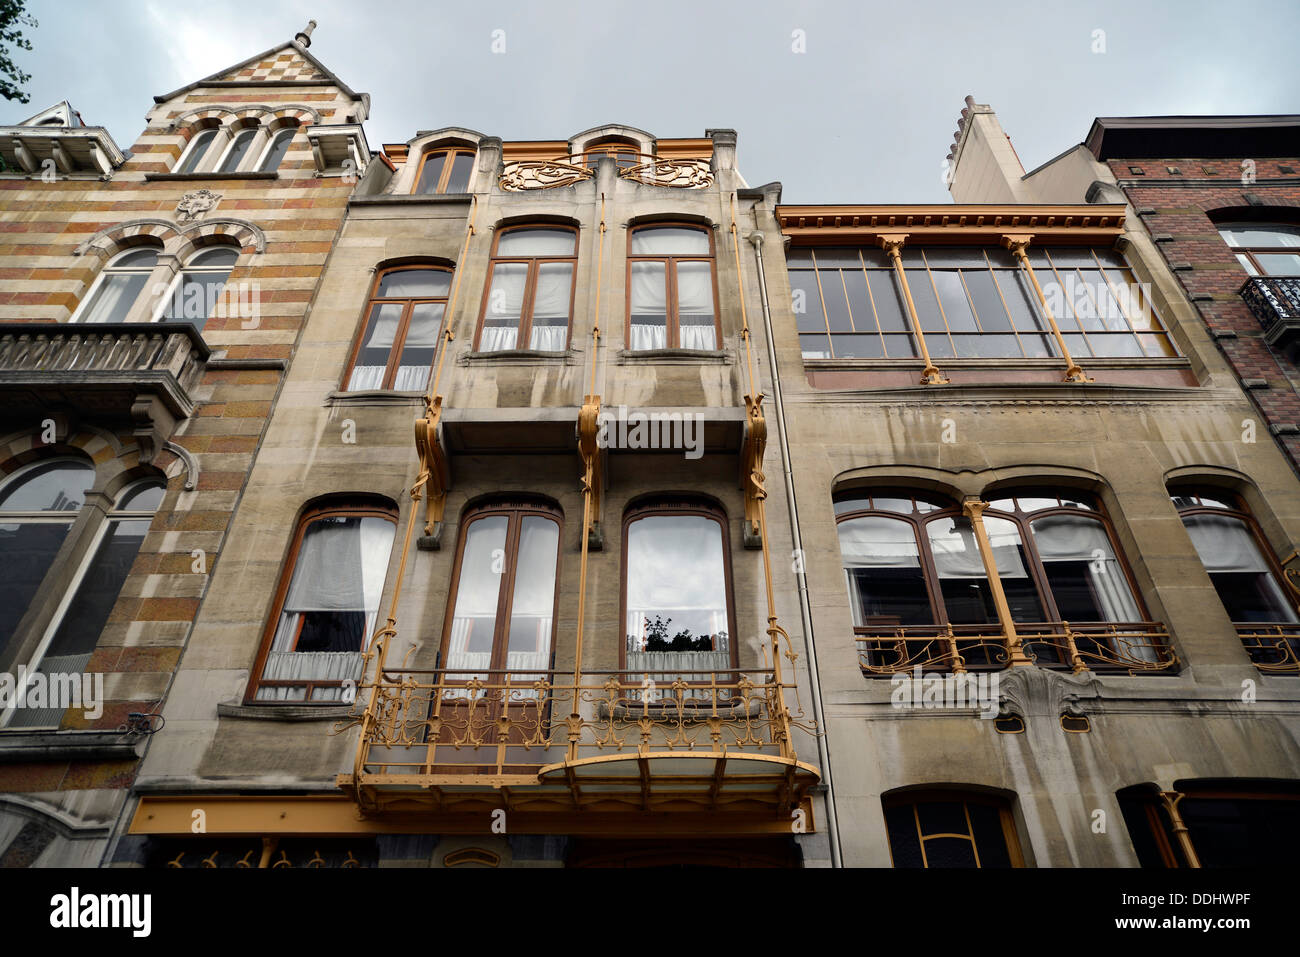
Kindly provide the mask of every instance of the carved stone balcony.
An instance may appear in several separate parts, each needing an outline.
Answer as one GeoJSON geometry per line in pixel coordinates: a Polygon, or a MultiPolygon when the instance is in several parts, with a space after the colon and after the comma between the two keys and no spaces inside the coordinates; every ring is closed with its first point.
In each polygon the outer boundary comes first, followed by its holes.
{"type": "Polygon", "coordinates": [[[1240,295],[1264,328],[1268,344],[1286,353],[1294,360],[1300,348],[1300,277],[1251,277],[1241,288],[1240,295]]]}
{"type": "Polygon", "coordinates": [[[0,324],[0,417],[6,420],[29,420],[35,415],[68,415],[110,426],[130,426],[140,444],[142,461],[150,461],[174,430],[176,423],[194,413],[194,391],[211,351],[191,323],[80,324],[21,322],[0,324]]]}

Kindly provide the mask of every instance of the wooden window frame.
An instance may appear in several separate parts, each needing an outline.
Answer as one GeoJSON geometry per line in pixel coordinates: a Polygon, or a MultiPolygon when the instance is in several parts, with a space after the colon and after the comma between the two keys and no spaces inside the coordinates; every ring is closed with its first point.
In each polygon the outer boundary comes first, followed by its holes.
{"type": "MultiPolygon", "coordinates": [[[[625,342],[630,351],[631,346],[632,312],[631,300],[633,263],[642,262],[664,263],[666,288],[666,349],[681,350],[678,292],[677,287],[677,263],[682,262],[707,262],[710,267],[715,338],[715,351],[722,349],[723,344],[718,292],[718,275],[715,238],[711,228],[698,222],[678,221],[653,221],[634,225],[628,229],[625,304],[625,342]],[[657,228],[689,229],[705,234],[709,243],[708,255],[645,255],[632,253],[632,244],[636,232],[657,228]]],[[[653,352],[658,350],[636,350],[653,352]]]]}
{"type": "MultiPolygon", "coordinates": [[[[440,263],[406,262],[381,268],[376,273],[362,311],[358,332],[355,338],[340,386],[340,391],[347,393],[354,369],[365,339],[373,309],[376,305],[404,303],[404,305],[379,391],[392,391],[409,329],[410,319],[416,304],[441,303],[444,308],[440,331],[435,343],[440,343],[442,332],[446,327],[449,295],[438,297],[381,297],[377,295],[383,279],[391,273],[418,270],[447,272],[450,283],[454,281],[454,268],[440,263]]],[[[439,345],[435,344],[435,356],[439,345]]]]}
{"type": "MultiPolygon", "coordinates": [[[[1140,613],[1146,617],[1148,611],[1112,525],[1097,496],[1091,493],[1080,493],[1080,497],[1090,499],[1096,508],[1084,509],[1061,505],[1025,512],[1018,510],[1011,512],[989,506],[983,518],[995,517],[1010,521],[1015,525],[1025,552],[1027,569],[1034,585],[1045,617],[1042,624],[1058,623],[1062,620],[1041,558],[1034,542],[1031,521],[1049,515],[1064,514],[1088,517],[1101,522],[1140,613]]],[[[934,504],[944,496],[937,495],[927,498],[914,489],[883,488],[841,489],[835,498],[863,497],[909,498],[913,500],[912,513],[873,508],[836,512],[837,540],[839,523],[862,517],[883,517],[904,521],[911,525],[918,547],[921,567],[925,577],[934,625],[950,625],[937,571],[925,526],[935,521],[963,517],[963,508],[958,504],[947,505],[924,512],[917,511],[917,499],[934,504]]],[[[1062,500],[1067,491],[1031,486],[1017,486],[985,492],[984,499],[1031,497],[1052,497],[1062,500]]],[[[875,632],[875,625],[855,626],[855,633],[865,635],[875,632]]],[[[989,626],[1000,626],[996,620],[989,626]]]]}
{"type": "Polygon", "coordinates": [[[620,575],[619,638],[619,672],[628,670],[626,629],[627,623],[628,550],[630,525],[635,521],[649,517],[666,517],[681,515],[705,517],[719,524],[724,562],[723,570],[727,608],[728,640],[730,662],[732,669],[739,669],[739,641],[736,629],[736,615],[733,582],[733,569],[728,518],[721,507],[706,500],[685,496],[674,496],[641,501],[628,507],[623,515],[620,575]]]}
{"type": "MultiPolygon", "coordinates": [[[[307,528],[318,519],[335,516],[383,518],[393,524],[395,542],[399,510],[371,502],[345,500],[317,504],[309,507],[299,516],[287,549],[282,559],[280,577],[264,627],[261,642],[244,696],[244,704],[252,706],[338,706],[337,701],[311,701],[312,692],[318,687],[341,687],[344,681],[308,679],[289,681],[264,680],[263,672],[279,623],[286,597],[300,556],[302,544],[307,528]],[[259,700],[256,696],[261,687],[302,686],[304,696],[302,700],[259,700]]],[[[362,652],[366,651],[372,635],[363,635],[362,652]]],[[[301,621],[298,633],[294,637],[294,649],[301,632],[301,621]]]]}
{"type": "Polygon", "coordinates": [[[568,224],[542,222],[513,225],[497,230],[494,237],[484,285],[484,293],[474,337],[474,351],[480,351],[482,334],[486,324],[486,310],[491,298],[496,265],[504,263],[524,263],[528,266],[520,309],[515,348],[510,350],[496,350],[483,354],[491,355],[495,352],[539,351],[529,349],[527,343],[531,341],[532,322],[537,282],[542,264],[567,263],[572,265],[568,315],[566,328],[565,351],[570,347],[572,337],[578,268],[578,250],[581,236],[579,228],[568,224]],[[570,256],[502,256],[498,254],[501,236],[512,232],[528,230],[560,230],[572,233],[574,240],[574,253],[570,256]]]}
{"type": "Polygon", "coordinates": [[[465,192],[448,194],[446,188],[449,181],[456,156],[462,154],[477,158],[477,147],[458,145],[434,146],[424,151],[421,156],[419,165],[411,189],[411,195],[465,195],[469,193],[468,187],[473,181],[474,170],[471,169],[470,178],[465,192]],[[420,190],[419,186],[423,179],[426,162],[433,156],[444,156],[446,160],[433,190],[420,190]]]}
{"type": "Polygon", "coordinates": [[[1223,242],[1233,254],[1246,256],[1255,271],[1251,278],[1292,278],[1297,274],[1273,274],[1263,268],[1256,257],[1257,253],[1267,255],[1288,254],[1300,256],[1300,246],[1234,246],[1223,235],[1223,230],[1239,226],[1253,226],[1257,228],[1282,227],[1298,228],[1300,224],[1275,221],[1261,221],[1257,223],[1248,223],[1237,221],[1231,223],[1213,224],[1223,242]]]}
{"type": "Polygon", "coordinates": [[[882,795],[882,814],[885,818],[886,843],[890,853],[891,867],[895,867],[889,831],[887,811],[905,806],[911,809],[925,869],[930,869],[925,852],[925,841],[937,837],[960,838],[968,840],[974,849],[977,869],[983,869],[967,805],[974,804],[995,807],[998,811],[1008,859],[1012,868],[1026,867],[1013,812],[1011,799],[1002,796],[962,790],[930,789],[917,789],[882,795]],[[921,829],[917,805],[923,802],[962,803],[968,830],[966,834],[939,832],[925,834],[921,829]]]}
{"type": "MultiPolygon", "coordinates": [[[[493,499],[468,508],[462,515],[438,654],[438,668],[441,673],[445,669],[463,570],[463,558],[472,525],[481,519],[494,516],[503,516],[508,518],[505,547],[505,563],[499,586],[494,625],[492,651],[487,671],[505,672],[509,646],[508,628],[510,621],[518,567],[519,545],[524,518],[532,515],[555,521],[558,533],[549,661],[545,669],[521,670],[521,673],[535,674],[539,671],[553,671],[552,664],[555,656],[564,535],[563,514],[559,507],[540,499],[506,497],[493,499]]],[[[455,678],[446,680],[448,684],[461,683],[455,678]]]]}

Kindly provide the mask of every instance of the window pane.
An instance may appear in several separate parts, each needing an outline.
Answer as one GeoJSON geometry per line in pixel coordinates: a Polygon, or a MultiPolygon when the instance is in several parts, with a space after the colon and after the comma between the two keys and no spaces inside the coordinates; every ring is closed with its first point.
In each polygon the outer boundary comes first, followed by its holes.
{"type": "Polygon", "coordinates": [[[124,321],[148,280],[148,273],[106,274],[97,289],[93,299],[81,317],[81,322],[96,323],[115,323],[124,321]]]}
{"type": "Polygon", "coordinates": [[[13,637],[19,622],[49,569],[71,526],[71,522],[34,522],[0,521],[0,552],[5,556],[0,565],[0,650],[13,637]]]}
{"type": "Polygon", "coordinates": [[[709,236],[703,230],[681,227],[647,227],[638,229],[632,233],[631,248],[631,255],[658,255],[665,256],[710,255],[709,236]]]}
{"type": "Polygon", "coordinates": [[[985,527],[994,555],[999,577],[1014,621],[1029,622],[1043,621],[1045,617],[1036,586],[1028,571],[1028,561],[1017,525],[1009,520],[987,516],[984,521],[985,527]]]}
{"type": "Polygon", "coordinates": [[[498,241],[497,256],[502,258],[551,256],[556,257],[566,257],[575,255],[576,245],[576,234],[573,230],[557,229],[514,229],[502,233],[498,241]]]}
{"type": "Polygon", "coordinates": [[[713,304],[712,266],[711,262],[680,262],[676,264],[677,276],[677,306],[681,340],[678,344],[681,348],[696,349],[715,349],[716,343],[713,304]]]}
{"type": "Polygon", "coordinates": [[[1297,618],[1290,603],[1286,599],[1255,539],[1248,526],[1239,519],[1225,515],[1197,514],[1182,517],[1197,552],[1231,620],[1235,622],[1296,622],[1297,618]]]}
{"type": "Polygon", "coordinates": [[[532,313],[532,328],[529,349],[545,351],[561,351],[567,348],[568,328],[573,286],[573,264],[565,262],[557,263],[540,263],[532,313]]]}
{"type": "Polygon", "coordinates": [[[863,270],[842,270],[841,274],[853,320],[855,331],[865,333],[874,333],[878,331],[867,287],[867,281],[863,270]]]}
{"type": "Polygon", "coordinates": [[[1042,517],[1031,522],[1034,540],[1061,619],[1072,622],[1135,622],[1141,620],[1141,614],[1102,523],[1082,516],[1057,514],[1042,517]]]}
{"type": "Polygon", "coordinates": [[[882,339],[876,335],[838,334],[831,337],[834,344],[835,357],[840,358],[884,358],[882,339]]]}
{"type": "Polygon", "coordinates": [[[828,323],[831,332],[853,332],[853,326],[850,316],[841,270],[823,270],[819,274],[828,323]]]}
{"type": "Polygon", "coordinates": [[[452,162],[452,167],[444,193],[450,194],[459,194],[467,191],[473,170],[475,158],[475,153],[456,153],[452,162]]]}
{"type": "Polygon", "coordinates": [[[480,351],[496,351],[516,348],[518,331],[529,266],[525,263],[498,263],[493,268],[492,278],[479,347],[480,351]]]}
{"type": "Polygon", "coordinates": [[[141,482],[128,488],[118,501],[115,509],[121,511],[154,511],[160,506],[167,490],[163,484],[152,482],[141,482]]]}
{"type": "Polygon", "coordinates": [[[251,145],[257,131],[253,129],[245,129],[237,134],[219,168],[218,172],[227,172],[236,171],[251,145]]]}
{"type": "Polygon", "coordinates": [[[926,333],[946,331],[942,314],[928,273],[924,270],[908,269],[906,273],[906,278],[920,321],[922,331],[926,333]]]}
{"type": "Polygon", "coordinates": [[[999,809],[991,805],[967,802],[966,807],[971,823],[981,868],[1011,868],[1011,861],[1007,846],[999,809]]]}
{"type": "Polygon", "coordinates": [[[428,269],[402,269],[386,272],[381,278],[375,296],[379,298],[442,298],[448,295],[451,282],[451,274],[448,270],[428,269]]]}
{"type": "Polygon", "coordinates": [[[1267,225],[1236,224],[1220,228],[1220,233],[1229,245],[1237,247],[1300,247],[1300,227],[1267,225]]]}
{"type": "Polygon", "coordinates": [[[881,516],[865,516],[840,522],[837,527],[841,554],[855,626],[886,624],[933,624],[933,616],[925,574],[921,567],[916,535],[910,523],[881,516]]]}
{"type": "Polygon", "coordinates": [[[456,600],[445,666],[452,669],[481,670],[489,668],[494,642],[498,605],[504,568],[501,556],[505,554],[506,537],[509,519],[505,516],[494,515],[475,520],[470,524],[466,537],[459,573],[456,600]]]}
{"type": "Polygon", "coordinates": [[[1012,325],[990,271],[967,271],[962,274],[968,291],[975,304],[980,328],[986,332],[1012,332],[1012,325]]]}
{"type": "Polygon", "coordinates": [[[223,294],[230,269],[217,272],[183,272],[180,281],[175,287],[168,306],[162,317],[164,321],[188,321],[200,331],[215,311],[227,312],[228,303],[223,301],[223,294]],[[223,308],[217,310],[219,303],[223,308]]]}
{"type": "Polygon", "coordinates": [[[56,461],[34,467],[24,474],[19,481],[9,485],[0,495],[0,512],[32,511],[75,512],[84,502],[84,492],[95,481],[92,466],[80,462],[56,461]]]}
{"type": "Polygon", "coordinates": [[[210,145],[217,132],[212,129],[205,129],[199,133],[192,139],[183,164],[175,172],[182,173],[194,172],[210,145]]]}
{"type": "Polygon", "coordinates": [[[1255,258],[1260,267],[1266,275],[1281,276],[1300,276],[1300,255],[1292,254],[1266,254],[1256,253],[1255,258]]]}
{"type": "Polygon", "coordinates": [[[813,270],[791,270],[789,276],[792,293],[792,308],[796,317],[797,327],[800,332],[818,332],[825,331],[825,321],[818,290],[816,274],[813,270]]]}
{"type": "Polygon", "coordinates": [[[962,838],[941,837],[928,839],[924,843],[927,867],[934,868],[973,868],[977,866],[972,841],[962,838]]]}
{"type": "Polygon", "coordinates": [[[419,180],[416,186],[415,193],[434,193],[437,189],[448,154],[444,152],[430,153],[425,159],[422,167],[419,180]]]}
{"type": "Polygon", "coordinates": [[[276,133],[270,148],[264,157],[260,167],[262,171],[274,171],[278,169],[287,152],[295,132],[293,129],[283,129],[276,133]]]}
{"type": "Polygon", "coordinates": [[[399,303],[380,303],[372,306],[367,325],[351,376],[346,391],[382,389],[386,369],[400,324],[404,306],[399,303]]]}
{"type": "Polygon", "coordinates": [[[818,359],[831,358],[829,339],[826,335],[811,335],[805,334],[800,336],[801,351],[803,358],[818,359]]]}
{"type": "Polygon", "coordinates": [[[906,804],[887,808],[885,812],[892,861],[895,868],[923,868],[924,863],[912,805],[906,804]]]}
{"type": "Polygon", "coordinates": [[[537,516],[524,516],[521,525],[511,609],[508,652],[505,666],[508,670],[527,669],[546,670],[549,666],[559,538],[557,522],[537,516]]]}
{"type": "Polygon", "coordinates": [[[892,271],[871,270],[867,274],[872,301],[879,324],[880,329],[885,332],[906,332],[910,330],[905,303],[901,297],[896,278],[892,271]]]}
{"type": "Polygon", "coordinates": [[[667,347],[666,331],[667,315],[665,262],[632,262],[630,266],[630,306],[631,340],[628,347],[633,350],[660,349],[667,347]]]}
{"type": "Polygon", "coordinates": [[[953,333],[978,330],[974,316],[970,308],[960,276],[956,271],[934,271],[932,274],[949,327],[953,333]]]}
{"type": "Polygon", "coordinates": [[[395,391],[417,391],[426,388],[440,333],[445,304],[421,302],[413,305],[406,335],[393,387],[395,391]]]}
{"type": "Polygon", "coordinates": [[[939,519],[926,525],[925,529],[938,576],[944,604],[949,621],[955,624],[984,624],[997,622],[997,615],[974,533],[967,521],[959,527],[954,519],[939,519]]]}
{"type": "Polygon", "coordinates": [[[639,518],[628,524],[626,592],[628,651],[645,651],[646,621],[661,615],[669,624],[669,637],[688,632],[692,638],[710,637],[713,651],[729,649],[725,570],[721,527],[716,520],[696,515],[662,515],[639,518]]]}

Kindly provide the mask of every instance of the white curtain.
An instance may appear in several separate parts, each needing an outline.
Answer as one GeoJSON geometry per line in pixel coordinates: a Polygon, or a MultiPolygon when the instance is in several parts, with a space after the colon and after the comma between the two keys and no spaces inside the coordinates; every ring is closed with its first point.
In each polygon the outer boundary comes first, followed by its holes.
{"type": "Polygon", "coordinates": [[[529,348],[533,350],[544,351],[563,351],[567,348],[568,329],[567,325],[539,325],[535,323],[532,327],[529,348]]]}
{"type": "Polygon", "coordinates": [[[708,325],[698,324],[688,324],[684,318],[680,326],[681,348],[686,349],[713,350],[717,348],[716,333],[711,317],[708,325]]]}
{"type": "Polygon", "coordinates": [[[518,329],[514,326],[483,326],[480,340],[479,351],[484,352],[508,350],[516,348],[518,329]]]}
{"type": "Polygon", "coordinates": [[[398,367],[393,386],[394,391],[423,391],[427,385],[430,369],[425,365],[407,365],[398,367]]]}
{"type": "MultiPolygon", "coordinates": [[[[362,657],[360,652],[273,652],[268,655],[263,671],[263,680],[307,681],[356,679],[360,672],[362,657]]],[[[271,701],[306,700],[303,686],[260,686],[256,696],[257,700],[271,701]]],[[[341,699],[342,687],[314,688],[311,701],[332,701],[341,699]]]]}
{"type": "Polygon", "coordinates": [[[890,567],[919,567],[919,556],[915,535],[910,524],[889,518],[870,516],[841,522],[837,526],[842,561],[845,568],[890,567]]]}
{"type": "MultiPolygon", "coordinates": [[[[939,578],[988,578],[985,569],[973,527],[958,528],[952,520],[942,520],[926,526],[939,578]]],[[[999,576],[1003,578],[1028,578],[1028,573],[1019,553],[1019,536],[1014,526],[1008,521],[987,517],[984,521],[999,576]]]]}
{"type": "Polygon", "coordinates": [[[81,321],[91,323],[123,322],[149,278],[147,273],[136,274],[108,274],[101,284],[92,305],[87,310],[81,321]]]}
{"type": "Polygon", "coordinates": [[[1266,573],[1270,570],[1250,531],[1240,520],[1227,516],[1199,514],[1186,516],[1183,520],[1199,557],[1207,572],[1245,572],[1266,573]]]}
{"type": "Polygon", "coordinates": [[[1128,585],[1127,580],[1101,523],[1083,516],[1069,515],[1054,515],[1032,521],[1035,545],[1043,562],[1087,562],[1088,581],[1099,603],[1104,620],[1118,622],[1135,622],[1141,619],[1141,613],[1128,585]]]}
{"type": "Polygon", "coordinates": [[[650,350],[667,348],[667,331],[665,325],[634,324],[631,327],[631,339],[629,343],[629,348],[634,351],[650,350]]]}

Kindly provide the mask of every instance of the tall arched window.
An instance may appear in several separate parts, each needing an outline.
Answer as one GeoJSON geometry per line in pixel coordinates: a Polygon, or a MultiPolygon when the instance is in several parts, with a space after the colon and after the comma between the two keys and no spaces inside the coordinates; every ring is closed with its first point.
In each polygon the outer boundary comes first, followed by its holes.
{"type": "Polygon", "coordinates": [[[567,348],[572,313],[577,255],[577,231],[568,226],[510,228],[497,232],[479,332],[478,350],[484,352],[518,349],[561,351],[567,348]]]}
{"type": "Polygon", "coordinates": [[[546,504],[523,501],[504,501],[476,507],[466,515],[461,531],[448,618],[443,639],[442,665],[451,672],[447,678],[454,683],[478,676],[501,684],[500,674],[488,679],[488,672],[508,672],[512,683],[537,679],[550,668],[557,581],[561,520],[558,510],[546,504]]]}
{"type": "Polygon", "coordinates": [[[1300,276],[1300,226],[1292,225],[1257,223],[1232,223],[1218,226],[1220,235],[1232,249],[1238,260],[1251,276],[1300,276]]]}
{"type": "Polygon", "coordinates": [[[258,164],[258,169],[263,172],[269,172],[277,170],[284,158],[297,131],[297,127],[289,126],[280,129],[273,134],[258,164]]]}
{"type": "Polygon", "coordinates": [[[217,128],[205,128],[194,134],[173,171],[177,173],[191,173],[195,172],[214,142],[217,134],[217,128]]]}
{"type": "Polygon", "coordinates": [[[623,580],[624,666],[627,670],[669,674],[676,670],[725,672],[736,664],[736,644],[726,517],[713,505],[691,500],[661,500],[635,506],[627,512],[624,523],[623,580]]]}
{"type": "Polygon", "coordinates": [[[203,249],[193,255],[182,269],[162,307],[161,319],[165,321],[188,321],[200,331],[214,314],[223,318],[229,314],[238,313],[239,300],[235,301],[236,309],[228,309],[231,300],[224,295],[227,281],[240,253],[238,248],[222,245],[203,249]]]}
{"type": "MultiPolygon", "coordinates": [[[[84,503],[84,492],[94,484],[94,469],[87,461],[70,458],[40,460],[26,466],[11,475],[0,490],[0,553],[5,557],[0,563],[0,649],[5,649],[49,569],[84,503]]],[[[0,669],[5,669],[10,662],[0,658],[0,669]]]]}
{"type": "Polygon", "coordinates": [[[452,277],[451,271],[445,267],[415,264],[393,267],[380,271],[366,310],[366,325],[356,345],[346,382],[346,391],[385,389],[400,391],[419,391],[426,387],[442,324],[452,277]]]}
{"type": "Polygon", "coordinates": [[[423,155],[413,191],[417,194],[461,194],[467,192],[473,171],[476,154],[473,148],[432,149],[423,155]]]}
{"type": "Polygon", "coordinates": [[[151,274],[158,263],[158,250],[153,247],[136,247],[117,254],[103,269],[71,321],[87,323],[113,323],[124,322],[146,285],[151,274]]]}
{"type": "Polygon", "coordinates": [[[396,510],[369,504],[330,504],[311,509],[301,518],[294,535],[248,695],[249,702],[329,702],[341,699],[344,681],[358,679],[364,652],[374,631],[395,530],[396,510]]]}
{"type": "Polygon", "coordinates": [[[1224,490],[1190,488],[1172,491],[1171,496],[1201,561],[1230,619],[1238,628],[1251,660],[1263,670],[1300,674],[1300,630],[1294,627],[1299,621],[1294,598],[1280,580],[1280,570],[1257,525],[1241,498],[1224,490]]]}
{"type": "MultiPolygon", "coordinates": [[[[840,493],[835,499],[840,547],[855,629],[866,648],[866,665],[886,673],[892,665],[906,664],[921,646],[906,647],[881,636],[900,626],[1001,626],[996,600],[973,521],[956,504],[936,496],[908,491],[865,490],[840,493]]],[[[1072,626],[1142,624],[1144,616],[1106,520],[1093,496],[1085,494],[1030,491],[1000,494],[989,502],[981,520],[1012,621],[1023,634],[1026,650],[1048,666],[1068,663],[1059,643],[1033,640],[1034,626],[1068,621],[1072,626]]],[[[1127,641],[1109,651],[1140,662],[1156,663],[1158,650],[1141,641],[1127,641]]],[[[993,648],[974,645],[962,648],[966,666],[991,666],[1004,661],[993,648]]],[[[1099,639],[1076,638],[1084,652],[1100,653],[1099,639]]]]}
{"type": "MultiPolygon", "coordinates": [[[[84,672],[165,492],[163,481],[150,478],[132,483],[120,492],[102,524],[94,532],[95,538],[76,571],[28,664],[31,674],[72,675],[84,672]]],[[[22,499],[34,493],[38,502],[54,494],[57,501],[73,502],[67,495],[68,487],[93,476],[88,470],[66,469],[68,463],[58,462],[47,471],[36,470],[38,486],[34,489],[26,482],[16,497],[22,499]]],[[[13,727],[58,726],[64,713],[61,707],[10,709],[1,722],[13,727]]],[[[1,510],[14,499],[6,494],[1,510]]]]}
{"type": "Polygon", "coordinates": [[[703,227],[681,224],[658,224],[634,228],[629,235],[628,313],[628,347],[632,350],[675,348],[710,350],[718,348],[720,333],[718,329],[712,235],[703,227]]]}
{"type": "Polygon", "coordinates": [[[243,160],[251,148],[258,131],[258,127],[246,127],[235,133],[218,166],[216,172],[223,173],[238,171],[243,160]]]}

